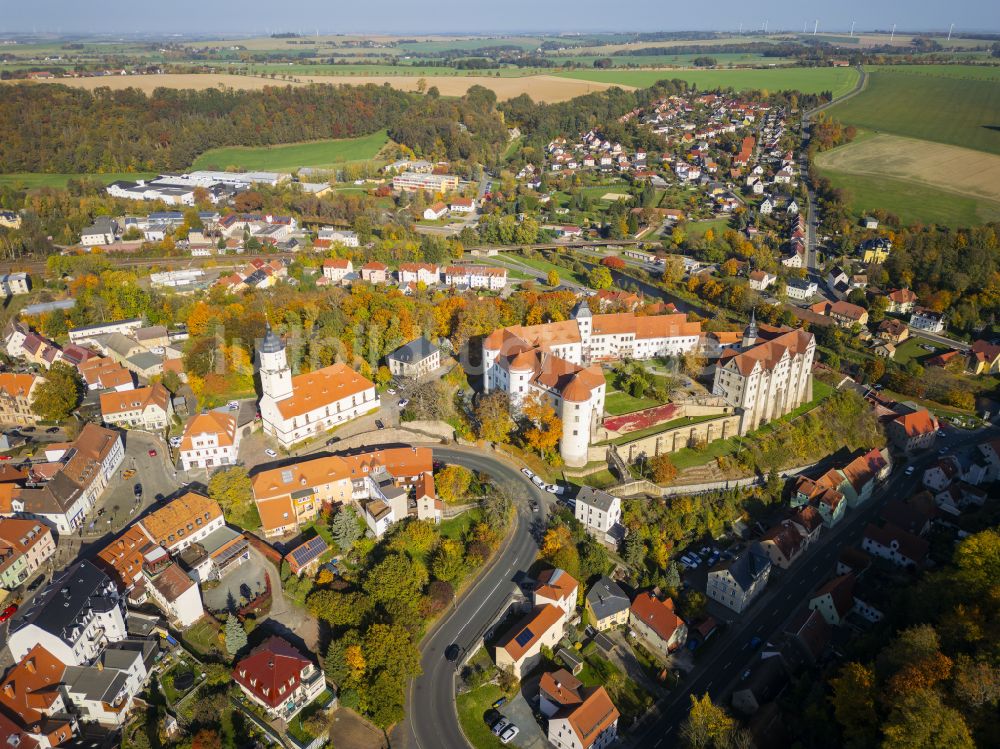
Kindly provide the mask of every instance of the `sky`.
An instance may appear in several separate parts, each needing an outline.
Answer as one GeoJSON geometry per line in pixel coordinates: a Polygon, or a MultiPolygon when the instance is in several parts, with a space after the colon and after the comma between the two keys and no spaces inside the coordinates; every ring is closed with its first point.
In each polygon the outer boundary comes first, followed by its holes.
{"type": "Polygon", "coordinates": [[[947,30],[952,22],[959,31],[1000,31],[1000,3],[996,0],[953,0],[949,3],[926,0],[839,0],[835,3],[800,0],[714,0],[705,3],[686,0],[437,0],[429,3],[416,0],[287,0],[278,3],[273,0],[173,0],[169,2],[144,2],[140,0],[11,0],[0,17],[0,32],[194,33],[233,36],[283,31],[334,33],[505,33],[520,32],[736,30],[741,22],[745,29],[760,28],[766,18],[769,30],[811,30],[818,19],[820,31],[846,31],[856,21],[858,30],[887,29],[897,23],[899,30],[947,30]]]}

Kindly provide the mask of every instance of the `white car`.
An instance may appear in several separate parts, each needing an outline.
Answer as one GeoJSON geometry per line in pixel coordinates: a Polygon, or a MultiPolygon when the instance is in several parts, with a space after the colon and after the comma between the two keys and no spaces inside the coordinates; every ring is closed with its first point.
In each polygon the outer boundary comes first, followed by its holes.
{"type": "Polygon", "coordinates": [[[530,469],[526,468],[522,468],[520,472],[530,479],[534,478],[536,476],[535,475],[530,469]]]}
{"type": "Polygon", "coordinates": [[[272,449],[266,449],[264,452],[268,457],[275,458],[277,457],[277,452],[272,449]]]}
{"type": "Polygon", "coordinates": [[[499,737],[502,744],[506,744],[513,740],[518,735],[519,731],[518,727],[516,725],[510,724],[499,737]]]}
{"type": "Polygon", "coordinates": [[[404,408],[408,405],[409,401],[410,400],[403,398],[405,399],[401,399],[398,403],[398,407],[400,408],[404,408]]]}
{"type": "Polygon", "coordinates": [[[229,402],[228,402],[227,406],[229,410],[238,410],[239,408],[239,402],[234,400],[229,402]]]}
{"type": "Polygon", "coordinates": [[[914,471],[915,471],[915,467],[911,465],[906,468],[904,472],[907,476],[913,475],[914,471]]]}
{"type": "Polygon", "coordinates": [[[182,437],[178,436],[174,436],[169,438],[169,445],[176,448],[180,446],[182,442],[182,437]]]}
{"type": "Polygon", "coordinates": [[[566,490],[565,487],[556,484],[545,485],[545,491],[549,493],[557,495],[561,495],[565,493],[566,490]]]}
{"type": "Polygon", "coordinates": [[[544,481],[536,475],[531,477],[531,481],[534,485],[540,489],[545,489],[546,485],[544,481]]]}
{"type": "Polygon", "coordinates": [[[397,391],[393,388],[389,388],[386,392],[391,395],[395,395],[397,391]]]}

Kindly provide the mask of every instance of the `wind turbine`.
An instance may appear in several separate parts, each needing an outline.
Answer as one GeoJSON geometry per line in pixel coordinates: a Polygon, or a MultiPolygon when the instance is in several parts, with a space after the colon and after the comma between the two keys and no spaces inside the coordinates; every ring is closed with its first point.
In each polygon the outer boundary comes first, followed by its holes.
{"type": "Polygon", "coordinates": [[[813,35],[814,37],[817,33],[818,29],[818,19],[816,19],[814,25],[814,30],[813,35]]]}
{"type": "Polygon", "coordinates": [[[855,28],[856,21],[852,21],[851,29],[850,33],[850,37],[854,38],[853,37],[853,33],[855,28]]]}
{"type": "Polygon", "coordinates": [[[954,28],[955,23],[951,23],[949,31],[947,40],[950,41],[952,37],[952,33],[954,28]]]}
{"type": "Polygon", "coordinates": [[[893,24],[890,39],[890,44],[892,44],[894,39],[894,35],[896,27],[896,24],[893,24]]]}

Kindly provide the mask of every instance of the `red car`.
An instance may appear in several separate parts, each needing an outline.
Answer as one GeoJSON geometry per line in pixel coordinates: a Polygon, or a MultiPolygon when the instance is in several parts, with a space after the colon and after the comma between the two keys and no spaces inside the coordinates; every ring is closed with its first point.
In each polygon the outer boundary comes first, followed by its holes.
{"type": "Polygon", "coordinates": [[[149,457],[156,457],[158,452],[154,449],[150,449],[148,452],[149,457]]]}
{"type": "Polygon", "coordinates": [[[12,604],[3,610],[0,614],[0,622],[4,622],[11,618],[18,609],[18,604],[12,604]]]}
{"type": "Polygon", "coordinates": [[[4,461],[11,460],[12,456],[8,455],[0,455],[0,461],[4,461]]]}

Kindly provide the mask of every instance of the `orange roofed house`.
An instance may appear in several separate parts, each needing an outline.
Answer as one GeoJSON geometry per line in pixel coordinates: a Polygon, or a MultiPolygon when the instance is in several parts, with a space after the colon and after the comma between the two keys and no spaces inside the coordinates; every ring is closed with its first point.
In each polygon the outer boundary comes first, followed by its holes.
{"type": "Polygon", "coordinates": [[[45,379],[29,374],[18,374],[6,372],[0,374],[0,424],[9,425],[35,425],[40,418],[32,410],[31,406],[37,387],[43,383],[45,379]]]}
{"type": "MultiPolygon", "coordinates": [[[[77,718],[71,714],[60,687],[67,666],[40,645],[36,645],[9,669],[0,683],[0,713],[5,713],[17,727],[30,734],[39,747],[55,747],[70,741],[77,731],[77,718]]],[[[10,744],[5,741],[0,745],[20,748],[23,744],[10,744]]],[[[0,723],[0,736],[4,727],[0,723]]]]}
{"type": "Polygon", "coordinates": [[[238,428],[235,416],[225,412],[212,411],[194,416],[187,422],[179,450],[183,470],[202,467],[208,468],[235,464],[238,456],[241,432],[238,428]]]}
{"type": "Polygon", "coordinates": [[[322,673],[313,663],[290,644],[280,637],[273,636],[237,663],[232,673],[234,680],[249,699],[264,709],[272,718],[289,721],[305,707],[319,696],[325,688],[325,680],[322,673]]]}
{"type": "Polygon", "coordinates": [[[110,426],[118,426],[153,431],[163,430],[168,426],[173,414],[170,392],[161,384],[156,382],[152,386],[118,392],[101,393],[100,400],[103,421],[110,426]]]}
{"type": "Polygon", "coordinates": [[[677,615],[672,598],[661,599],[650,592],[644,592],[637,595],[630,606],[629,625],[654,652],[665,658],[672,652],[682,647],[687,639],[687,624],[677,615]]]}
{"type": "Polygon", "coordinates": [[[587,462],[591,438],[603,414],[605,397],[605,378],[597,362],[623,359],[646,359],[686,353],[697,349],[701,334],[700,323],[688,322],[684,314],[640,316],[630,312],[594,315],[584,300],[574,309],[570,320],[527,326],[513,326],[495,331],[483,340],[484,389],[508,392],[513,408],[519,409],[527,397],[534,395],[552,404],[562,421],[563,430],[560,445],[561,458],[570,466],[580,466],[587,462]]]}
{"type": "Polygon", "coordinates": [[[420,519],[439,520],[441,515],[440,501],[436,497],[433,481],[433,457],[431,448],[404,447],[379,450],[348,456],[328,456],[311,459],[258,473],[252,479],[253,492],[265,535],[269,537],[281,536],[296,530],[300,524],[314,517],[322,506],[355,503],[377,523],[372,532],[380,536],[388,526],[410,514],[409,492],[415,490],[414,514],[420,519]]]}
{"type": "Polygon", "coordinates": [[[264,433],[273,437],[285,448],[302,441],[317,436],[338,425],[380,408],[380,400],[373,383],[347,366],[339,363],[308,373],[293,376],[288,362],[284,343],[269,327],[259,348],[261,389],[260,409],[264,433]]]}
{"type": "Polygon", "coordinates": [[[560,749],[602,749],[614,743],[617,738],[617,724],[620,714],[603,687],[588,688],[564,669],[543,674],[539,686],[539,709],[548,719],[548,742],[560,749]]]}
{"type": "Polygon", "coordinates": [[[909,453],[933,447],[938,429],[937,418],[926,409],[920,409],[900,415],[888,422],[887,427],[888,434],[894,446],[903,451],[909,453]]]}

